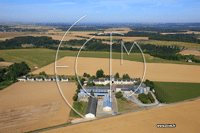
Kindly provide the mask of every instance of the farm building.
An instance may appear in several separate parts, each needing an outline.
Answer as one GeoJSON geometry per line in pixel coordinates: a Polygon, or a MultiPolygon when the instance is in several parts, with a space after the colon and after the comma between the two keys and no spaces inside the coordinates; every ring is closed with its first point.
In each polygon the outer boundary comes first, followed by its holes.
{"type": "Polygon", "coordinates": [[[192,62],[192,59],[187,59],[187,62],[192,62]]]}
{"type": "Polygon", "coordinates": [[[104,97],[103,100],[103,111],[109,112],[107,111],[112,111],[112,99],[110,102],[110,97],[104,97]]]}
{"type": "Polygon", "coordinates": [[[97,107],[98,101],[98,100],[99,99],[90,97],[87,105],[87,108],[85,116],[87,118],[95,118],[96,114],[97,107]]]}
{"type": "Polygon", "coordinates": [[[36,80],[32,77],[28,77],[27,80],[28,81],[34,81],[36,80]]]}
{"type": "Polygon", "coordinates": [[[68,78],[62,78],[61,81],[65,82],[69,82],[71,80],[68,78]]]}
{"type": "Polygon", "coordinates": [[[53,81],[57,81],[55,80],[60,81],[60,78],[55,79],[57,78],[53,78],[53,81]]]}
{"type": "MultiPolygon", "coordinates": [[[[120,92],[119,91],[127,93],[131,93],[135,91],[139,86],[140,85],[116,85],[116,92],[120,92]]],[[[145,93],[150,91],[150,87],[146,87],[146,85],[141,85],[139,89],[135,92],[136,94],[145,93]]]]}
{"type": "Polygon", "coordinates": [[[100,98],[104,96],[107,96],[105,97],[109,96],[110,88],[110,86],[86,86],[85,89],[80,89],[80,93],[78,93],[78,97],[80,100],[83,99],[88,98],[86,97],[90,96],[91,91],[93,91],[94,95],[96,98],[100,98]]]}
{"type": "MultiPolygon", "coordinates": [[[[81,93],[78,93],[78,99],[81,100],[86,101],[89,99],[87,99],[90,95],[90,93],[83,92],[79,92],[81,93]]],[[[98,98],[105,97],[103,96],[108,97],[109,95],[109,93],[94,93],[94,97],[98,98]]]]}
{"type": "Polygon", "coordinates": [[[52,81],[52,78],[46,78],[43,80],[47,82],[52,81]]]}
{"type": "Polygon", "coordinates": [[[16,79],[20,82],[26,82],[27,81],[25,77],[20,77],[16,79]]]}
{"type": "Polygon", "coordinates": [[[41,81],[39,82],[43,81],[43,78],[38,78],[40,77],[36,78],[36,81],[41,81]]]}
{"type": "MultiPolygon", "coordinates": [[[[141,80],[139,79],[117,79],[111,78],[113,84],[133,84],[141,80]]],[[[106,79],[89,79],[88,81],[90,82],[94,82],[96,84],[102,84],[106,85],[110,83],[110,79],[108,78],[104,78],[106,79]]],[[[87,81],[83,83],[86,84],[87,84],[87,82],[87,81]]]]}

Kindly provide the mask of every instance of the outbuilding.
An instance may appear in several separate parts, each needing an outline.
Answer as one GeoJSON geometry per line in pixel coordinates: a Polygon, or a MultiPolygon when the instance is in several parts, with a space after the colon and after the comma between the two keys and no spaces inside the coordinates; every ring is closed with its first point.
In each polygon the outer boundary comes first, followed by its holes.
{"type": "Polygon", "coordinates": [[[108,112],[108,111],[112,111],[112,99],[109,98],[111,97],[104,97],[103,100],[103,111],[108,112]]]}
{"type": "Polygon", "coordinates": [[[96,98],[90,97],[87,105],[87,108],[85,116],[87,118],[95,118],[96,114],[97,107],[98,101],[98,99],[96,98]]]}

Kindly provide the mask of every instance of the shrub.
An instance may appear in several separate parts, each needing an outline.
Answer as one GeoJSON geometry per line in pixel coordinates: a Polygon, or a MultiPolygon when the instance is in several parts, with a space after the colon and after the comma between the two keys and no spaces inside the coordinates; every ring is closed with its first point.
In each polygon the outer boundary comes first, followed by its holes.
{"type": "Polygon", "coordinates": [[[0,61],[4,61],[4,59],[0,57],[0,61]]]}
{"type": "Polygon", "coordinates": [[[123,101],[126,101],[127,103],[127,99],[123,97],[121,97],[122,102],[123,101]]]}
{"type": "Polygon", "coordinates": [[[150,92],[147,94],[147,95],[151,102],[152,104],[153,102],[154,104],[155,100],[150,92]]]}
{"type": "Polygon", "coordinates": [[[138,99],[143,103],[146,103],[144,104],[148,103],[149,98],[148,97],[148,96],[143,93],[142,93],[138,95],[138,99]]]}
{"type": "Polygon", "coordinates": [[[115,94],[116,98],[121,98],[123,95],[121,91],[119,92],[118,92],[115,94]]]}
{"type": "Polygon", "coordinates": [[[84,72],[83,77],[85,77],[89,74],[85,73],[84,72]]]}
{"type": "Polygon", "coordinates": [[[91,77],[90,76],[90,74],[87,74],[87,78],[91,77]]]}
{"type": "Polygon", "coordinates": [[[74,94],[73,99],[73,101],[77,101],[78,97],[78,95],[76,94],[74,94]]]}

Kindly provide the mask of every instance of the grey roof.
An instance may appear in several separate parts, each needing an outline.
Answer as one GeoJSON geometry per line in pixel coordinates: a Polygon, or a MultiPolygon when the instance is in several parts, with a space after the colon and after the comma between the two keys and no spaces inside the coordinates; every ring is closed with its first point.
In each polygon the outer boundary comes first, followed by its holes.
{"type": "MultiPolygon", "coordinates": [[[[116,88],[136,88],[140,85],[116,85],[116,88]]],[[[146,85],[141,85],[141,87],[146,88],[146,85]]]]}
{"type": "Polygon", "coordinates": [[[104,107],[108,107],[112,108],[112,99],[110,103],[110,97],[106,97],[104,98],[103,99],[103,109],[104,107]]]}
{"type": "Polygon", "coordinates": [[[69,78],[63,78],[61,79],[67,80],[68,79],[69,81],[69,78]]]}
{"type": "Polygon", "coordinates": [[[86,114],[91,113],[95,115],[96,117],[96,112],[98,100],[97,98],[90,97],[88,102],[87,107],[86,114]]]}
{"type": "Polygon", "coordinates": [[[51,78],[44,78],[47,79],[53,79],[51,78]]]}
{"type": "MultiPolygon", "coordinates": [[[[86,92],[90,93],[92,91],[95,93],[108,93],[108,91],[110,88],[110,86],[86,86],[85,89],[86,92]]],[[[85,90],[81,89],[82,92],[85,92],[83,91],[85,90]]]]}
{"type": "Polygon", "coordinates": [[[110,86],[86,86],[85,89],[110,89],[110,86]]]}

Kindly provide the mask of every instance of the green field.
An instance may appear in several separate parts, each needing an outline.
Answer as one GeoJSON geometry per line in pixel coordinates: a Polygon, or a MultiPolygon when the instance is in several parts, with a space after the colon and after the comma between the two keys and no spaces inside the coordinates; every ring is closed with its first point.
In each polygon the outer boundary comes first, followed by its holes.
{"type": "Polygon", "coordinates": [[[168,41],[164,41],[152,40],[137,40],[136,42],[140,44],[150,44],[161,45],[172,46],[176,46],[190,48],[195,48],[200,49],[200,44],[193,43],[183,42],[168,41]]]}
{"type": "MultiPolygon", "coordinates": [[[[36,48],[38,49],[20,49],[4,50],[0,50],[0,57],[2,57],[5,61],[10,62],[15,62],[19,63],[23,61],[27,63],[32,70],[34,70],[34,66],[35,68],[36,66],[40,68],[49,64],[55,61],[56,50],[52,50],[48,49],[36,48]]],[[[179,61],[176,61],[166,60],[151,56],[149,54],[145,54],[146,62],[149,63],[166,63],[181,64],[196,65],[200,65],[198,64],[193,62],[191,63],[179,61]]],[[[109,58],[110,53],[108,52],[101,52],[87,51],[83,51],[80,53],[80,57],[88,57],[105,58],[109,58]]],[[[139,53],[132,53],[128,56],[125,52],[123,56],[124,58],[124,60],[128,60],[135,61],[143,62],[143,59],[141,54],[139,53]]],[[[78,51],[60,50],[58,55],[58,59],[59,59],[65,56],[77,56],[78,51]]],[[[113,56],[112,54],[113,59],[121,59],[121,55],[122,54],[113,52],[113,56]]]]}
{"type": "MultiPolygon", "coordinates": [[[[73,104],[73,108],[78,111],[78,112],[84,116],[85,116],[86,111],[87,107],[87,102],[74,102],[73,104]]],[[[70,116],[73,117],[80,117],[77,113],[72,110],[71,109],[70,116]]]]}
{"type": "Polygon", "coordinates": [[[9,86],[13,84],[13,81],[6,80],[6,81],[1,82],[0,85],[0,90],[4,90],[3,89],[8,87],[9,86]]]}
{"type": "Polygon", "coordinates": [[[186,83],[170,82],[153,82],[155,85],[155,91],[158,92],[162,96],[165,103],[172,103],[182,101],[189,99],[195,98],[200,96],[200,83],[186,83]]]}

